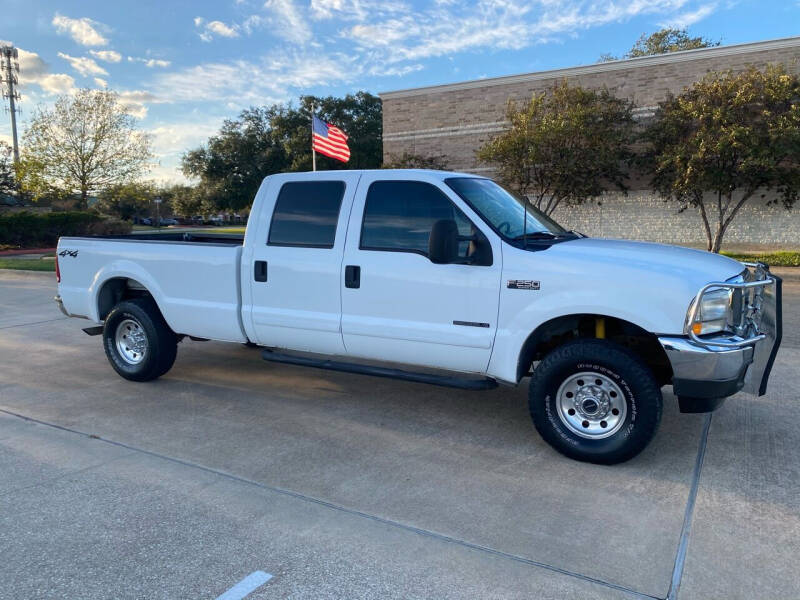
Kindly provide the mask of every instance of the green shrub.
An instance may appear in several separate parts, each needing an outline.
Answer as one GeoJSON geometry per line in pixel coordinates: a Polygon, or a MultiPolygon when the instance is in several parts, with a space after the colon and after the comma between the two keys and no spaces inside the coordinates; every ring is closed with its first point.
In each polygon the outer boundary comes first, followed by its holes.
{"type": "Polygon", "coordinates": [[[66,236],[102,235],[124,233],[130,233],[131,225],[116,221],[107,221],[95,213],[73,211],[69,212],[35,213],[27,212],[21,212],[6,214],[0,214],[0,245],[9,245],[15,247],[46,247],[55,246],[59,237],[66,236]]]}

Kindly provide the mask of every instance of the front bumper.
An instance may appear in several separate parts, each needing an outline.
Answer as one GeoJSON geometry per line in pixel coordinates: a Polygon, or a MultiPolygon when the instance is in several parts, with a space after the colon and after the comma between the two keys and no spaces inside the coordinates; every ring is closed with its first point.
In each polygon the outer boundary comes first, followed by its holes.
{"type": "Polygon", "coordinates": [[[673,373],[673,391],[678,397],[681,412],[709,412],[719,407],[725,398],[741,391],[759,396],[766,392],[768,380],[782,336],[781,279],[768,273],[764,280],[763,291],[759,297],[757,309],[757,329],[752,336],[746,339],[728,336],[703,337],[699,339],[695,336],[666,336],[658,338],[671,364],[673,373]]]}

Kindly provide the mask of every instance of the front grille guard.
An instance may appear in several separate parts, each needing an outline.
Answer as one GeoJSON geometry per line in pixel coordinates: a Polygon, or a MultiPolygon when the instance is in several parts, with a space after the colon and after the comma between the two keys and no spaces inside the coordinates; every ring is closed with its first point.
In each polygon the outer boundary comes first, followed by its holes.
{"type": "Polygon", "coordinates": [[[777,295],[775,291],[778,278],[770,273],[767,266],[762,263],[743,263],[747,268],[746,282],[712,282],[701,288],[693,300],[687,320],[687,334],[694,343],[712,350],[737,349],[754,344],[768,337],[769,332],[761,331],[765,313],[770,312],[774,314],[777,295]],[[733,315],[740,320],[736,333],[727,338],[721,337],[708,338],[700,337],[692,331],[692,325],[696,320],[704,294],[719,289],[742,290],[742,315],[733,315]],[[752,290],[749,296],[745,292],[752,290]]]}
{"type": "Polygon", "coordinates": [[[754,346],[753,360],[746,374],[742,391],[760,396],[765,394],[768,380],[782,338],[782,278],[770,273],[768,266],[762,263],[744,263],[747,268],[744,282],[717,282],[706,285],[696,295],[689,315],[687,335],[695,343],[711,351],[727,351],[740,349],[749,346],[754,346]],[[693,333],[691,325],[695,321],[703,295],[709,291],[723,288],[741,290],[742,296],[741,319],[737,332],[729,337],[702,338],[693,333]]]}

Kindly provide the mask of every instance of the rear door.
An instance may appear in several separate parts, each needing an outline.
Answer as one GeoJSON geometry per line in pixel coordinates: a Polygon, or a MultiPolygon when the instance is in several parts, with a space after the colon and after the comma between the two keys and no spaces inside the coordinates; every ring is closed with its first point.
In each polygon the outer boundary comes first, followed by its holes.
{"type": "MultiPolygon", "coordinates": [[[[402,180],[400,176],[367,171],[362,177],[353,207],[345,252],[342,327],[345,346],[350,356],[470,372],[486,372],[496,330],[502,260],[500,246],[494,236],[483,232],[476,215],[436,177],[415,174],[415,181],[402,180]],[[460,236],[483,235],[483,242],[491,245],[491,264],[434,264],[428,257],[428,240],[433,223],[440,219],[455,220],[460,236]]],[[[461,241],[458,254],[463,258],[469,253],[469,242],[461,241]]]]}
{"type": "Polygon", "coordinates": [[[250,297],[244,300],[244,315],[250,303],[251,329],[255,342],[265,346],[329,354],[344,354],[341,330],[341,292],[342,262],[349,212],[360,174],[332,171],[328,175],[311,178],[303,174],[278,176],[271,181],[265,190],[260,223],[256,224],[255,239],[246,241],[252,250],[247,253],[242,271],[249,279],[250,297]]]}

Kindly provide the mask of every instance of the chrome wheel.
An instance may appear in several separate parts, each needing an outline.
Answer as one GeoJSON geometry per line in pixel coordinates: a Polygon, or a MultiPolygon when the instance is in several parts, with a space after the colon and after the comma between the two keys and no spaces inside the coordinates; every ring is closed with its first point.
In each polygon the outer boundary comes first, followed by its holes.
{"type": "Polygon", "coordinates": [[[116,348],[121,358],[126,362],[132,365],[140,363],[144,358],[147,348],[147,340],[144,332],[140,324],[136,321],[132,319],[124,319],[117,327],[115,335],[116,348]]]}
{"type": "Polygon", "coordinates": [[[557,406],[559,417],[566,427],[578,436],[590,439],[601,439],[611,436],[619,430],[624,422],[627,414],[627,403],[619,386],[607,376],[596,372],[586,371],[572,375],[562,383],[557,392],[557,406]]]}

